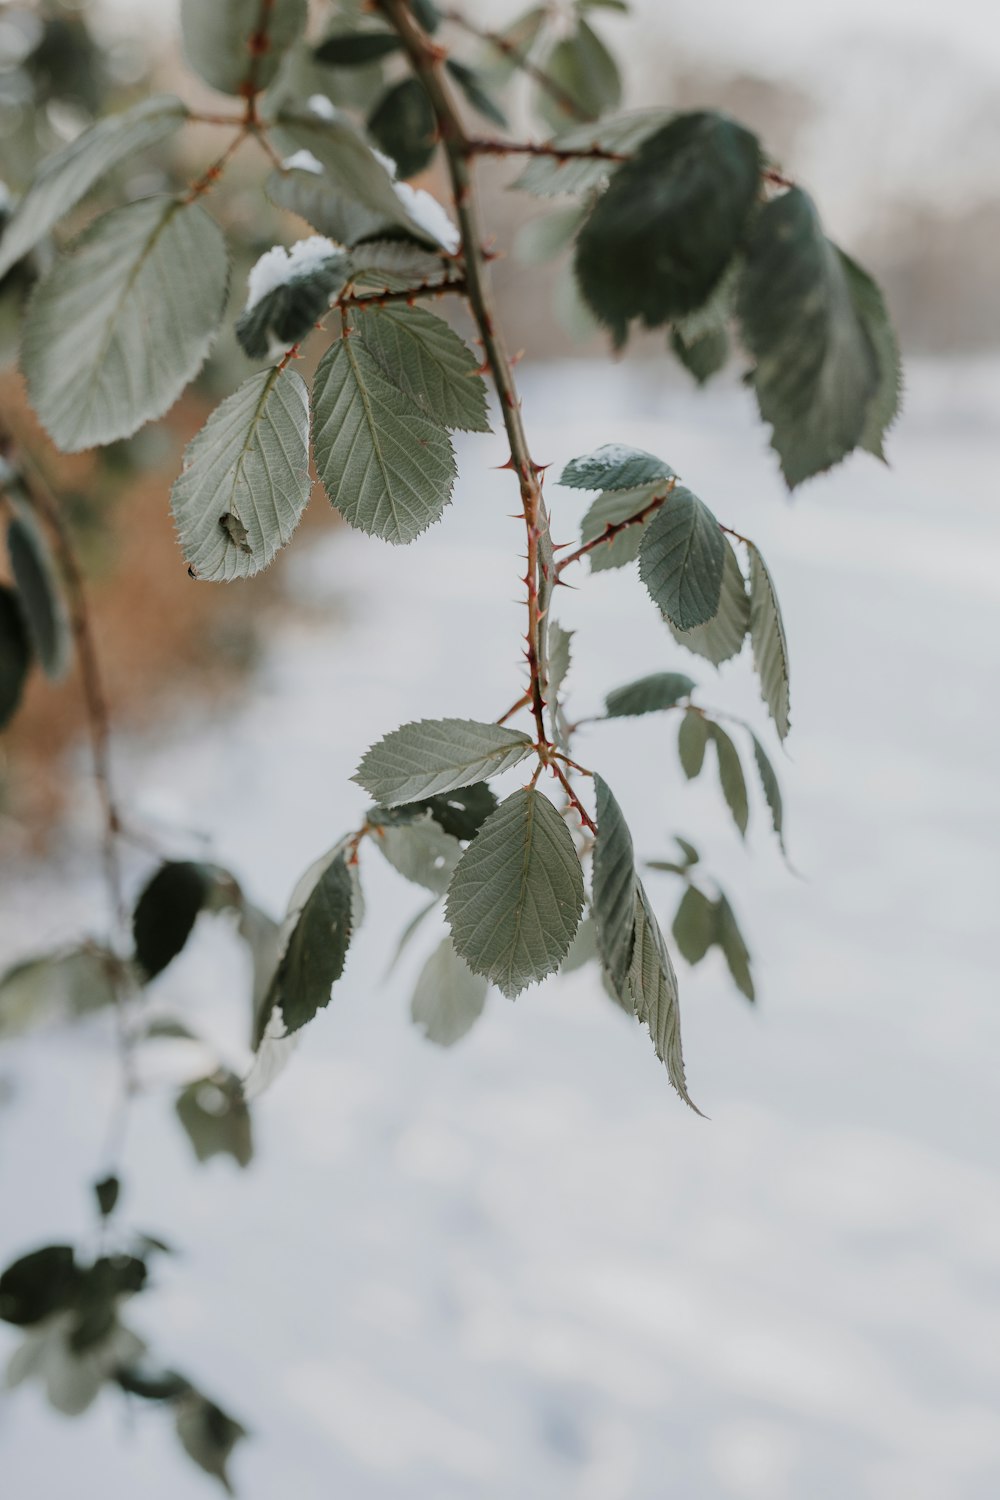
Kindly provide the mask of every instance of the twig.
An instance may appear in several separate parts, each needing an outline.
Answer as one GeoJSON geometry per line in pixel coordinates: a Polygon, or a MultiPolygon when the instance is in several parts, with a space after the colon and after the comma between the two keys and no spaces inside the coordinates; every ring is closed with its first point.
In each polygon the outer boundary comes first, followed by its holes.
{"type": "Polygon", "coordinates": [[[590,117],[576,99],[542,68],[531,61],[529,56],[518,48],[517,44],[501,34],[472,22],[458,9],[450,9],[442,12],[444,18],[492,47],[510,60],[521,71],[535,82],[572,117],[582,122],[588,121],[590,117]]]}
{"type": "Polygon", "coordinates": [[[558,562],[555,570],[558,579],[566,568],[599,546],[614,539],[619,534],[634,525],[642,523],[666,502],[676,485],[676,480],[671,480],[662,494],[656,496],[641,510],[619,522],[608,523],[600,534],[583,544],[558,562]]]}
{"type": "Polygon", "coordinates": [[[469,155],[524,155],[554,159],[558,161],[583,160],[595,160],[621,164],[631,159],[628,154],[606,149],[596,144],[581,148],[562,148],[550,142],[505,141],[501,139],[475,137],[467,139],[465,149],[469,155]]]}

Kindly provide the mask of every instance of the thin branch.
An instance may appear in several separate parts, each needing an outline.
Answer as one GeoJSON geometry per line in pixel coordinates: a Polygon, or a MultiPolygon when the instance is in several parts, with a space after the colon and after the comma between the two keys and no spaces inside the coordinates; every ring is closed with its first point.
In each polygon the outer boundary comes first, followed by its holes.
{"type": "Polygon", "coordinates": [[[558,579],[566,568],[603,544],[612,540],[625,530],[646,520],[666,502],[676,485],[676,480],[671,480],[662,494],[656,496],[644,507],[633,515],[619,522],[608,523],[600,534],[583,544],[558,562],[555,570],[558,579]]]}
{"type": "Polygon", "coordinates": [[[572,117],[582,122],[588,121],[590,117],[578,101],[541,67],[532,62],[528,54],[521,51],[515,42],[500,34],[471,21],[458,9],[447,9],[442,12],[443,18],[459,27],[469,34],[486,43],[512,62],[514,66],[535,82],[572,117]]]}
{"type": "Polygon", "coordinates": [[[595,144],[581,148],[562,148],[551,142],[506,141],[498,138],[475,137],[467,139],[466,148],[469,155],[524,155],[554,159],[558,161],[583,160],[596,160],[619,164],[631,159],[629,154],[612,151],[595,144]]]}
{"type": "Polygon", "coordinates": [[[203,172],[201,176],[191,183],[183,199],[183,203],[190,203],[210,191],[222,176],[230,160],[246,139],[253,133],[250,127],[244,123],[220,157],[203,172]]]}
{"type": "Polygon", "coordinates": [[[597,834],[597,826],[578,797],[568,777],[557,760],[550,760],[549,764],[552,771],[563,787],[570,803],[577,813],[582,823],[593,835],[597,834]]]}

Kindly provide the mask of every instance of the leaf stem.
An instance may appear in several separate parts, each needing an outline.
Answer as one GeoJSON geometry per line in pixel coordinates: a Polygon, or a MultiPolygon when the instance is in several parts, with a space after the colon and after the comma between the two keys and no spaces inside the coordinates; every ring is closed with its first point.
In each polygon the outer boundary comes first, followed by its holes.
{"type": "Polygon", "coordinates": [[[515,42],[501,34],[472,22],[459,9],[446,9],[442,13],[444,19],[491,46],[540,87],[570,115],[581,122],[586,122],[589,117],[578,101],[541,67],[532,62],[527,52],[522,52],[515,42]]]}
{"type": "Polygon", "coordinates": [[[506,141],[499,138],[474,137],[467,140],[466,149],[469,155],[527,155],[564,161],[577,160],[595,160],[622,163],[631,159],[629,155],[603,148],[597,144],[581,148],[562,148],[551,142],[506,141]]]}
{"type": "Polygon", "coordinates": [[[676,485],[676,479],[672,479],[666,487],[663,493],[656,496],[641,510],[619,522],[607,523],[602,532],[570,553],[557,563],[555,571],[558,579],[566,568],[603,544],[612,540],[631,526],[640,524],[646,520],[666,502],[676,485]]]}

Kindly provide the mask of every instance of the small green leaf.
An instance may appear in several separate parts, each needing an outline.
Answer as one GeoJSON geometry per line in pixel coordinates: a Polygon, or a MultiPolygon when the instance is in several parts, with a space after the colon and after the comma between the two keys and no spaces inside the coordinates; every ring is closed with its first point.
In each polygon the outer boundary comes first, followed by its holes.
{"type": "MultiPolygon", "coordinates": [[[[348,255],[334,251],[323,261],[310,264],[304,272],[294,272],[246,308],[235,325],[237,340],[249,358],[257,361],[272,360],[305,337],[328,310],[334,297],[345,286],[351,267],[348,255]]],[[[274,254],[280,247],[275,247],[268,255],[274,254]]]]}
{"type": "Polygon", "coordinates": [[[758,548],[750,546],[750,633],[754,662],[760,684],[762,696],[774,721],[779,736],[783,741],[789,731],[789,673],[788,650],[779,603],[770,574],[758,548]]]}
{"type": "Polygon", "coordinates": [[[141,892],[134,910],[132,923],[136,960],[148,979],[156,977],[184,948],[199,913],[204,907],[209,890],[209,882],[205,866],[199,863],[178,861],[163,863],[141,892]]]}
{"type": "Polygon", "coordinates": [[[535,789],[522,789],[501,803],[463,854],[449,888],[446,911],[455,947],[473,971],[493,981],[509,998],[558,969],[566,956],[578,926],[584,900],[582,868],[569,831],[553,804],[535,789]]]}
{"type": "Polygon", "coordinates": [[[669,465],[648,452],[622,444],[606,444],[589,454],[572,460],[566,465],[558,481],[563,486],[588,490],[615,491],[631,490],[675,478],[674,472],[669,465]]]}
{"type": "Polygon", "coordinates": [[[450,937],[446,937],[427,960],[418,978],[411,1002],[411,1017],[429,1041],[445,1048],[452,1045],[466,1035],[483,1011],[489,985],[482,976],[475,974],[457,953],[450,937]]]}
{"type": "Polygon", "coordinates": [[[171,506],[185,558],[199,579],[226,581],[253,576],[267,566],[290,539],[307,503],[312,484],[309,474],[309,410],[307,389],[297,371],[275,367],[249,378],[212,412],[207,422],[185,450],[184,466],[171,491],[171,506]]]}
{"type": "Polygon", "coordinates": [[[377,103],[368,120],[368,129],[381,150],[396,164],[398,179],[405,180],[418,174],[429,165],[437,145],[437,125],[433,106],[423,83],[419,78],[412,76],[390,87],[377,103]]]}
{"type": "Polygon", "coordinates": [[[5,728],[17,711],[32,661],[31,642],[21,605],[16,591],[0,581],[0,729],[5,728]]]}
{"type": "Polygon", "coordinates": [[[359,67],[378,62],[401,49],[402,44],[398,36],[391,32],[374,30],[333,34],[325,38],[315,50],[313,56],[317,62],[334,67],[359,67]]]}
{"type": "Polygon", "coordinates": [[[496,796],[485,782],[480,781],[465,787],[453,789],[445,793],[429,797],[412,805],[416,809],[428,811],[445,832],[455,838],[466,841],[474,837],[485,820],[498,806],[496,796]]]}
{"type": "Polygon", "coordinates": [[[466,786],[517,765],[532,749],[531,737],[519,731],[488,723],[450,718],[412,722],[391,732],[366,752],[353,779],[379,803],[389,808],[466,786]]]}
{"type": "MultiPolygon", "coordinates": [[[[195,1390],[189,1389],[173,1403],[176,1431],[183,1448],[196,1465],[209,1475],[219,1480],[229,1496],[234,1493],[228,1474],[228,1462],[237,1443],[247,1435],[245,1429],[217,1406],[195,1390]]],[[[197,5],[204,0],[192,0],[197,5]]]]}
{"type": "Polygon", "coordinates": [[[639,553],[640,576],[663,615],[681,630],[687,630],[711,620],[719,610],[725,559],[725,539],[712,512],[688,488],[676,487],[664,505],[653,517],[643,535],[639,553]]]}
{"type": "Polygon", "coordinates": [[[185,56],[191,67],[212,87],[224,93],[239,95],[264,89],[274,80],[286,51],[303,34],[307,19],[307,0],[217,0],[181,0],[181,29],[185,56]]]}
{"type": "Polygon", "coordinates": [[[198,1161],[204,1162],[219,1154],[231,1156],[242,1168],[248,1166],[253,1154],[251,1118],[244,1099],[240,1079],[222,1069],[190,1084],[178,1096],[175,1107],[178,1118],[188,1136],[198,1161]]]}
{"type": "Polygon", "coordinates": [[[596,316],[610,328],[616,343],[624,344],[630,320],[639,318],[646,327],[658,327],[697,308],[710,297],[736,251],[758,194],[761,162],[757,137],[718,113],[700,112],[678,115],[642,143],[634,157],[619,168],[578,236],[575,268],[582,295],[596,316]]]}
{"type": "Polygon", "coordinates": [[[156,96],[144,99],[131,108],[99,121],[41,163],[23,197],[18,202],[0,237],[0,278],[43,239],[50,229],[86,196],[93,186],[127,158],[150,148],[174,132],[188,117],[187,107],[174,96],[156,96]]]}
{"type": "Polygon", "coordinates": [[[678,753],[683,772],[688,780],[696,779],[702,769],[709,735],[708,724],[703,714],[689,709],[684,715],[680,725],[678,736],[678,753]]]}
{"type": "Polygon", "coordinates": [[[665,1064],[672,1086],[695,1113],[700,1114],[687,1091],[681,1039],[679,1001],[676,975],[661,931],[641,882],[637,881],[635,939],[629,977],[629,985],[637,1018],[648,1026],[657,1056],[665,1064]]]}
{"type": "Polygon", "coordinates": [[[449,57],[446,61],[445,66],[460,88],[470,106],[477,112],[502,129],[508,128],[508,121],[503,111],[493,98],[487,85],[487,79],[481,71],[449,57]]]}
{"type": "Polygon", "coordinates": [[[0,1276],[0,1319],[16,1326],[30,1327],[72,1303],[80,1283],[80,1268],[76,1265],[73,1248],[67,1245],[50,1245],[29,1253],[10,1264],[0,1276]]]}
{"type": "Polygon", "coordinates": [[[532,8],[513,21],[510,25],[486,38],[484,72],[495,87],[502,87],[508,83],[526,59],[530,58],[548,19],[548,12],[544,6],[532,8]]]}
{"type": "MultiPolygon", "coordinates": [[[[651,484],[636,490],[603,493],[594,501],[581,522],[581,542],[588,543],[601,536],[609,526],[616,525],[642,513],[662,493],[663,484],[651,484]]],[[[642,522],[636,521],[588,553],[592,573],[629,565],[638,557],[643,536],[649,524],[649,518],[642,522]]]]}
{"type": "Polygon", "coordinates": [[[753,381],[762,418],[772,426],[772,441],[789,488],[836,464],[868,438],[872,408],[883,411],[885,384],[878,354],[869,332],[870,304],[862,317],[852,294],[852,282],[838,249],[825,237],[814,204],[802,190],[794,188],[763,206],[749,240],[739,295],[739,312],[744,340],[756,363],[753,381]]]}
{"type": "Polygon", "coordinates": [[[224,240],[217,226],[196,203],[162,197],[140,199],[97,218],[36,287],[25,314],[21,358],[31,403],[56,445],[69,453],[132,435],[142,424],[165,413],[202,366],[222,316],[227,293],[228,263],[224,240]]]}
{"type": "Polygon", "coordinates": [[[57,568],[44,535],[28,510],[22,507],[16,510],[8,529],[8,548],[15,584],[34,648],[43,669],[50,678],[57,680],[63,675],[70,657],[72,645],[68,616],[57,568]]]}
{"type": "Polygon", "coordinates": [[[636,880],[632,839],[618,803],[602,778],[595,774],[598,829],[595,842],[593,861],[593,909],[597,927],[598,948],[605,971],[615,995],[624,996],[632,957],[636,919],[636,880]]]}
{"type": "Polygon", "coordinates": [[[565,630],[555,621],[551,621],[548,630],[548,696],[550,700],[558,701],[562,686],[570,667],[571,657],[571,644],[574,632],[565,630]]]}
{"type": "Polygon", "coordinates": [[[786,854],[783,830],[783,803],[780,785],[772,764],[756,734],[751,734],[755,760],[764,796],[771,814],[773,829],[778,838],[782,854],[786,854]]]}
{"type": "Polygon", "coordinates": [[[557,130],[582,118],[594,120],[620,104],[622,93],[621,77],[615,59],[587,22],[581,19],[575,31],[557,43],[544,60],[543,71],[576,106],[572,110],[554,92],[539,90],[536,96],[537,108],[548,124],[557,130]]]}
{"type": "Polygon", "coordinates": [[[377,362],[385,378],[408,395],[425,416],[440,426],[478,432],[489,432],[486,385],[478,372],[478,360],[462,339],[441,318],[423,308],[400,303],[355,309],[356,334],[377,362]]]}
{"type": "Polygon", "coordinates": [[[750,969],[750,956],[728,900],[721,893],[717,902],[717,923],[718,941],[726,958],[732,976],[741,993],[752,1003],[755,999],[755,989],[750,969]]]}
{"type": "Polygon", "coordinates": [[[354,889],[344,844],[340,844],[306,873],[293,895],[283,931],[288,937],[263,1010],[270,1019],[279,1010],[287,1035],[300,1029],[330,1002],[332,986],[342,975],[354,926],[354,889]]]}
{"type": "Polygon", "coordinates": [[[698,863],[700,858],[698,851],[692,844],[680,836],[674,835],[675,841],[681,850],[687,864],[692,865],[698,863]]]}
{"type": "Polygon", "coordinates": [[[675,327],[670,334],[670,346],[673,353],[694,378],[698,385],[703,385],[724,367],[729,357],[730,345],[728,334],[724,328],[714,328],[695,338],[688,339],[675,327]]]}
{"type": "Polygon", "coordinates": [[[317,471],[327,495],[349,524],[398,545],[412,541],[439,518],[450,499],[456,472],[454,450],[445,429],[424,415],[410,396],[386,379],[381,366],[361,339],[346,335],[333,343],[320,362],[313,384],[314,449],[317,471]]]}
{"type": "Polygon", "coordinates": [[[669,620],[667,624],[675,640],[692,652],[711,661],[716,666],[738,655],[742,648],[750,622],[750,602],[745,579],[734,549],[728,539],[724,538],[724,562],[718,611],[709,621],[690,630],[680,630],[669,620]]]}
{"type": "Polygon", "coordinates": [[[393,824],[380,828],[374,838],[374,842],[388,862],[404,877],[439,895],[444,894],[461,853],[461,847],[457,839],[445,832],[428,810],[412,822],[393,824]]]}
{"type": "Polygon", "coordinates": [[[631,112],[593,124],[579,125],[559,133],[551,143],[553,154],[531,157],[514,184],[515,188],[543,197],[567,194],[582,195],[590,193],[618,169],[616,161],[592,156],[574,156],[574,152],[586,152],[595,147],[614,156],[631,156],[642,143],[670,119],[670,112],[660,109],[631,112]]]}
{"type": "Polygon", "coordinates": [[[901,407],[903,381],[898,344],[881,291],[877,285],[860,266],[842,251],[838,251],[850,290],[855,310],[867,332],[875,354],[878,367],[878,382],[875,396],[870,405],[860,446],[884,461],[883,439],[896,418],[901,407]]]}
{"type": "Polygon", "coordinates": [[[608,717],[637,716],[674,707],[681,699],[689,696],[696,686],[693,680],[683,673],[661,672],[649,675],[608,694],[605,700],[606,713],[608,717]]]}
{"type": "Polygon", "coordinates": [[[692,965],[698,964],[717,938],[717,913],[715,904],[696,887],[689,884],[683,895],[673,922],[672,931],[678,949],[687,962],[692,965]]]}
{"type": "Polygon", "coordinates": [[[117,1176],[111,1175],[99,1181],[94,1184],[94,1192],[100,1215],[105,1218],[109,1217],[114,1211],[120,1197],[121,1183],[117,1176]]]}
{"type": "Polygon", "coordinates": [[[75,1019],[116,1003],[116,981],[121,974],[122,964],[110,951],[91,944],[22,961],[0,976],[0,1036],[17,1035],[49,1025],[75,1019]]]}
{"type": "Polygon", "coordinates": [[[720,782],[725,799],[741,835],[745,836],[749,814],[747,788],[738,752],[732,740],[718,724],[713,722],[708,725],[710,735],[716,745],[720,782]]]}

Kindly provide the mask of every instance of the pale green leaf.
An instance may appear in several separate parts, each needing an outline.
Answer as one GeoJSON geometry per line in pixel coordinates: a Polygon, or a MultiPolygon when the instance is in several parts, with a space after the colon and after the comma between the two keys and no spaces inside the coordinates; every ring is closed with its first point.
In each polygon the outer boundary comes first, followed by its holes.
{"type": "Polygon", "coordinates": [[[91,188],[124,160],[160,142],[180,126],[188,116],[187,106],[172,96],[153,96],[118,114],[102,119],[43,161],[3,229],[0,239],[0,277],[4,276],[13,265],[38,244],[48,231],[90,192],[91,188]]]}
{"type": "Polygon", "coordinates": [[[552,803],[535,789],[522,789],[501,803],[463,854],[449,888],[446,911],[456,949],[474,972],[484,975],[511,998],[556,970],[566,956],[578,926],[584,902],[583,878],[579,858],[565,823],[552,803]]]}
{"type": "Polygon", "coordinates": [[[678,735],[678,753],[683,772],[688,780],[695,779],[702,770],[708,739],[708,725],[703,713],[687,710],[682,718],[678,735]]]}
{"type": "Polygon", "coordinates": [[[578,970],[599,957],[597,942],[597,925],[593,915],[588,914],[583,917],[569,950],[560,968],[560,974],[567,974],[578,970]]]}
{"type": "Polygon", "coordinates": [[[643,535],[639,553],[640,576],[663,615],[680,629],[687,630],[711,620],[719,610],[725,558],[725,539],[713,514],[701,500],[685,487],[675,487],[669,498],[653,517],[643,535]]]}
{"type": "Polygon", "coordinates": [[[721,893],[716,904],[718,941],[726,958],[732,976],[738,988],[751,1003],[755,1000],[755,989],[750,968],[750,956],[728,900],[721,893]]]}
{"type": "Polygon", "coordinates": [[[171,491],[171,505],[184,556],[199,579],[228,580],[253,576],[267,566],[290,539],[306,505],[310,490],[308,392],[296,371],[276,367],[249,378],[213,411],[207,422],[186,449],[183,468],[171,491]]]}
{"type": "Polygon", "coordinates": [[[571,660],[571,645],[574,632],[566,630],[555,621],[550,621],[548,629],[548,676],[547,689],[549,700],[558,702],[564,680],[569,671],[571,660]]]}
{"type": "Polygon", "coordinates": [[[558,482],[563,486],[587,490],[614,491],[633,490],[675,478],[674,472],[668,464],[644,450],[617,443],[606,444],[587,455],[572,459],[563,470],[558,482]]]}
{"type": "MultiPolygon", "coordinates": [[[[581,542],[588,543],[599,537],[611,526],[618,525],[632,517],[641,515],[662,492],[663,484],[650,484],[639,489],[619,492],[610,491],[599,495],[586,513],[581,524],[581,542]]],[[[588,553],[591,571],[596,572],[626,566],[638,557],[642,538],[649,522],[648,518],[623,529],[588,553]]]]}
{"type": "Polygon", "coordinates": [[[533,749],[530,736],[504,726],[454,718],[415,721],[392,731],[366,752],[353,778],[380,804],[389,808],[466,786],[495,775],[519,763],[533,749]]]}
{"type": "Polygon", "coordinates": [[[462,851],[458,840],[443,830],[429,811],[411,823],[389,824],[378,829],[372,838],[387,861],[404,877],[439,895],[444,894],[462,851]]]}
{"type": "Polygon", "coordinates": [[[411,1018],[429,1041],[444,1047],[451,1046],[465,1036],[482,1013],[487,996],[488,984],[485,978],[474,973],[456,951],[451,937],[445,937],[426,962],[418,978],[411,1002],[411,1018]]]}
{"type": "Polygon", "coordinates": [[[771,762],[757,736],[751,732],[755,760],[764,796],[771,814],[773,830],[777,836],[782,853],[786,853],[783,829],[783,801],[779,782],[771,762]]]}
{"type": "Polygon", "coordinates": [[[446,61],[445,66],[460,88],[470,106],[477,112],[502,129],[508,128],[507,118],[491,94],[487,86],[488,79],[481,71],[450,57],[446,61]]]}
{"type": "Polygon", "coordinates": [[[629,977],[629,984],[637,1018],[648,1026],[657,1056],[665,1064],[671,1084],[688,1106],[700,1115],[687,1090],[682,1049],[677,979],[663,936],[642,884],[637,880],[635,938],[629,977]]]}
{"type": "Polygon", "coordinates": [[[193,1082],[180,1092],[174,1104],[177,1116],[189,1139],[199,1162],[204,1162],[216,1155],[229,1155],[242,1167],[248,1166],[253,1154],[251,1117],[244,1098],[240,1080],[234,1075],[221,1069],[210,1076],[193,1082]]]}
{"type": "Polygon", "coordinates": [[[224,240],[217,226],[197,204],[157,196],[139,200],[97,219],[36,287],[26,313],[22,343],[22,366],[33,406],[55,443],[67,452],[128,437],[146,421],[163,415],[201,368],[222,316],[227,293],[228,263],[224,240]]]}
{"type": "Polygon", "coordinates": [[[597,927],[598,948],[605,971],[616,995],[624,995],[632,957],[636,918],[636,880],[632,839],[619,805],[602,777],[595,774],[597,829],[593,859],[593,912],[597,927]]]}
{"type": "Polygon", "coordinates": [[[566,194],[582,195],[601,185],[618,167],[618,161],[589,157],[558,156],[558,152],[586,151],[596,147],[615,156],[629,157],[650,136],[669,120],[670,112],[658,108],[627,113],[592,124],[577,125],[558,134],[551,143],[554,155],[531,157],[513,187],[544,197],[566,194]]]}
{"type": "Polygon", "coordinates": [[[770,574],[758,548],[750,546],[750,633],[754,662],[760,684],[762,696],[774,721],[779,737],[783,740],[789,732],[789,671],[788,650],[779,603],[770,574]]]}
{"type": "Polygon", "coordinates": [[[697,887],[689,885],[683,895],[672,925],[672,933],[678,949],[686,961],[693,966],[699,963],[717,938],[717,910],[715,904],[697,887]]]}
{"type": "Polygon", "coordinates": [[[450,500],[456,472],[454,450],[445,429],[424,415],[413,399],[386,378],[380,365],[361,340],[352,335],[335,340],[320,362],[313,384],[314,451],[317,470],[327,495],[349,524],[398,545],[412,541],[438,519],[450,500]]]}
{"type": "Polygon", "coordinates": [[[286,50],[304,33],[307,17],[307,0],[181,0],[181,29],[185,56],[189,64],[209,85],[223,93],[239,95],[264,89],[274,80],[286,50]]]}
{"type": "MultiPolygon", "coordinates": [[[[246,1430],[240,1424],[193,1388],[189,1388],[177,1399],[172,1402],[176,1432],[185,1452],[204,1472],[220,1481],[228,1495],[235,1494],[228,1472],[228,1462],[237,1443],[246,1436],[246,1430]]],[[[193,4],[207,4],[209,0],[193,0],[193,4]]]]}
{"type": "Polygon", "coordinates": [[[62,676],[69,662],[72,644],[68,613],[58,572],[48,542],[27,507],[17,507],[10,522],[7,538],[11,567],[18,596],[35,652],[46,674],[55,681],[62,676]]]}
{"type": "Polygon", "coordinates": [[[10,1036],[71,1020],[115,1004],[118,981],[124,977],[123,965],[111,952],[93,944],[29,959],[16,965],[0,977],[0,1036],[10,1036]]]}
{"type": "Polygon", "coordinates": [[[543,264],[556,258],[571,244],[583,219],[584,211],[578,204],[567,208],[557,209],[533,218],[519,228],[514,240],[514,254],[521,263],[530,265],[543,264]]]}
{"type": "Polygon", "coordinates": [[[724,538],[724,562],[718,610],[712,618],[704,624],[689,630],[680,630],[668,619],[667,624],[675,640],[692,652],[710,661],[716,666],[738,655],[742,648],[750,622],[750,602],[745,579],[735,551],[728,539],[724,538]]]}
{"type": "Polygon", "coordinates": [[[848,283],[856,312],[866,330],[874,350],[878,368],[878,381],[875,395],[869,407],[865,428],[861,440],[861,446],[878,458],[885,459],[883,444],[885,434],[897,417],[901,406],[903,380],[898,344],[880,288],[861,267],[842,251],[838,252],[848,283]]]}
{"type": "Polygon", "coordinates": [[[745,836],[749,814],[747,788],[738,752],[732,740],[718,724],[712,722],[709,726],[709,732],[716,746],[720,782],[724,797],[741,835],[745,836]]]}
{"type": "Polygon", "coordinates": [[[544,72],[576,106],[571,110],[554,91],[539,89],[536,94],[536,104],[541,115],[553,129],[559,129],[582,117],[594,120],[620,104],[622,93],[621,77],[615,59],[587,22],[581,19],[574,32],[558,41],[543,61],[544,72]]]}
{"type": "Polygon", "coordinates": [[[441,318],[426,309],[401,303],[380,305],[374,302],[369,308],[358,307],[355,312],[356,337],[360,337],[388,380],[406,393],[425,416],[444,427],[481,432],[490,431],[485,383],[478,371],[479,361],[461,338],[441,318]]]}
{"type": "Polygon", "coordinates": [[[689,696],[696,686],[693,680],[684,674],[671,672],[660,672],[646,676],[609,693],[604,701],[607,717],[637,716],[674,707],[681,699],[689,696]]]}
{"type": "Polygon", "coordinates": [[[350,940],[355,926],[355,899],[351,873],[347,866],[345,845],[340,844],[312,868],[295,889],[282,935],[285,941],[266,1007],[269,1018],[279,1012],[287,1036],[301,1028],[329,1003],[332,987],[343,971],[350,940]]]}

